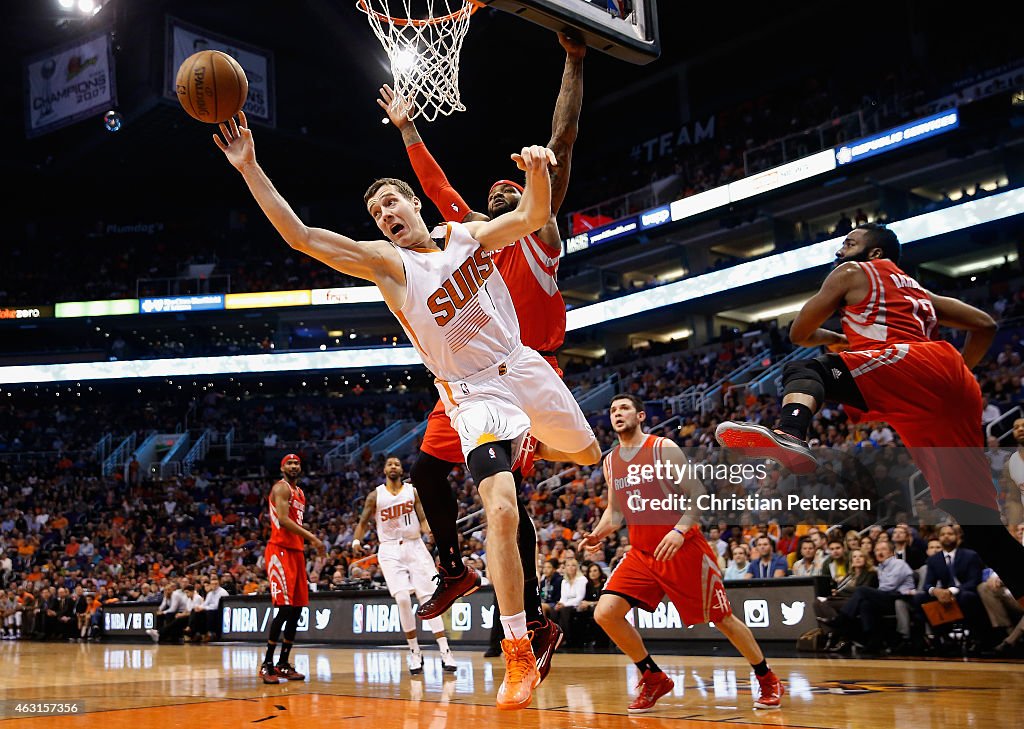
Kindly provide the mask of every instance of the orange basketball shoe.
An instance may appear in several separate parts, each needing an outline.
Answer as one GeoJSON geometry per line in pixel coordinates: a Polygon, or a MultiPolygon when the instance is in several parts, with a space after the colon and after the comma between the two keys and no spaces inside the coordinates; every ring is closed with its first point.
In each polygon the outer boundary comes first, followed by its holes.
{"type": "Polygon", "coordinates": [[[533,652],[531,642],[533,636],[532,631],[520,638],[504,639],[501,644],[506,666],[506,673],[497,694],[496,707],[502,710],[516,710],[526,708],[531,703],[533,690],[539,679],[536,657],[533,652]]]}

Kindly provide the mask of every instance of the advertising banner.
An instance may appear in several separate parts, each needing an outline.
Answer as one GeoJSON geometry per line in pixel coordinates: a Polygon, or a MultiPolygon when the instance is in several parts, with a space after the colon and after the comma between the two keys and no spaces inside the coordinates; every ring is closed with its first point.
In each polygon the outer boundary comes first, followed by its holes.
{"type": "MultiPolygon", "coordinates": [[[[354,643],[379,645],[405,642],[396,603],[385,590],[311,593],[309,607],[303,608],[297,628],[297,640],[301,642],[354,643]]],[[[771,580],[753,580],[726,583],[727,592],[735,615],[749,626],[758,640],[793,640],[816,625],[813,606],[816,578],[786,578],[771,580]]],[[[221,602],[222,640],[264,642],[275,611],[268,595],[258,596],[227,596],[221,602]]],[[[497,616],[492,588],[488,586],[459,601],[442,617],[451,643],[486,643],[497,616]]],[[[689,626],[682,623],[675,607],[663,600],[653,613],[635,608],[628,617],[645,640],[722,640],[721,633],[705,625],[689,626]]],[[[156,606],[125,604],[105,607],[104,626],[107,637],[146,638],[145,629],[154,627],[156,606]]],[[[419,639],[429,641],[433,637],[418,620],[419,639]]]]}

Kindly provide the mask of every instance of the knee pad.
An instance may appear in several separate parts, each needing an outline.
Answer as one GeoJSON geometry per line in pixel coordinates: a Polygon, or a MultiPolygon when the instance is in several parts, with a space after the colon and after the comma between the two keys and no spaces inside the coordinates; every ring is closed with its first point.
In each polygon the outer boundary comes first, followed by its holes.
{"type": "Polygon", "coordinates": [[[488,443],[479,446],[469,453],[467,460],[467,465],[478,488],[484,479],[502,472],[511,472],[511,444],[507,440],[488,443]]]}
{"type": "Polygon", "coordinates": [[[783,378],[784,394],[798,393],[812,396],[819,404],[823,402],[825,398],[824,378],[821,370],[822,364],[818,359],[791,362],[786,364],[783,371],[783,378]]]}

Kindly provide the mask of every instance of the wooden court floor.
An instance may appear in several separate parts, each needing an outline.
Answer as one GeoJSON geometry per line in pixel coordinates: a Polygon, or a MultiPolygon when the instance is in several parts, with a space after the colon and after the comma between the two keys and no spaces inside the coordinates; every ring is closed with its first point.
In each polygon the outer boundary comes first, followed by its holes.
{"type": "Polygon", "coordinates": [[[426,650],[424,674],[413,679],[405,670],[405,650],[296,646],[292,657],[297,669],[309,675],[305,682],[266,686],[255,675],[264,651],[257,645],[155,646],[151,644],[66,644],[4,641],[0,646],[0,727],[91,727],[144,729],[150,727],[235,727],[264,725],[270,729],[355,726],[373,729],[497,729],[636,728],[706,729],[717,724],[738,727],[802,727],[818,729],[894,728],[1018,726],[1024,713],[1024,662],[871,660],[814,657],[770,660],[788,689],[782,710],[757,712],[752,708],[751,673],[741,659],[729,657],[656,656],[662,668],[676,680],[675,692],[662,698],[653,713],[630,717],[626,711],[637,677],[635,668],[622,655],[557,654],[551,674],[535,695],[531,709],[499,713],[492,704],[503,669],[501,659],[484,659],[478,651],[457,651],[458,673],[442,674],[437,650],[426,650]],[[33,715],[17,709],[43,703],[76,703],[78,712],[57,717],[33,715]]]}

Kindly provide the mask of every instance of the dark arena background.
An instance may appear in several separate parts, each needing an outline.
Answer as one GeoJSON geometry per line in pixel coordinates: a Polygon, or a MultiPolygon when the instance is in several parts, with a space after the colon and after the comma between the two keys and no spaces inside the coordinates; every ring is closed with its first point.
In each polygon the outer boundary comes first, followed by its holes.
{"type": "MultiPolygon", "coordinates": [[[[536,529],[542,603],[564,632],[547,677],[523,712],[497,711],[494,697],[505,676],[484,506],[466,465],[451,470],[462,561],[483,575],[483,588],[458,600],[442,617],[455,664],[449,671],[429,629],[418,621],[418,671],[376,553],[380,536],[360,518],[392,455],[409,477],[439,392],[405,331],[371,283],[341,273],[284,243],[210,137],[219,130],[184,113],[173,84],[181,60],[202,49],[223,50],[240,62],[249,83],[245,111],[262,166],[303,223],[367,241],[382,239],[362,195],[379,176],[411,181],[429,228],[443,219],[417,183],[399,131],[376,102],[379,88],[425,56],[390,59],[355,0],[181,2],[157,0],[7,0],[0,9],[5,187],[0,314],[0,726],[299,726],[356,722],[378,726],[679,727],[962,727],[1001,724],[1024,712],[1024,608],[937,500],[897,428],[826,399],[811,420],[807,442],[818,468],[802,476],[760,453],[737,478],[698,478],[718,505],[695,510],[709,565],[717,562],[733,614],[754,635],[785,690],[778,710],[752,709],[765,684],[714,626],[693,623],[668,598],[627,615],[671,685],[635,716],[651,680],[594,619],[604,583],[631,550],[632,516],[590,553],[580,547],[610,503],[602,467],[538,460],[518,494],[536,529]],[[298,613],[290,665],[306,678],[267,683],[260,672],[275,617],[265,549],[273,530],[268,498],[288,453],[300,457],[305,527],[325,548],[305,547],[310,600],[298,613]],[[907,583],[885,584],[893,560],[907,562],[907,583]]],[[[548,142],[567,55],[554,30],[584,38],[582,111],[566,138],[573,149],[567,191],[556,216],[560,256],[533,254],[532,270],[556,271],[567,320],[556,362],[605,453],[618,443],[611,398],[625,392],[643,402],[644,429],[677,443],[691,462],[726,464],[715,430],[726,420],[776,427],[787,365],[813,362],[825,349],[792,342],[789,327],[826,278],[847,235],[865,223],[886,226],[903,243],[899,268],[931,293],[971,304],[999,326],[973,374],[983,398],[976,443],[988,470],[978,475],[1013,543],[1024,544],[1024,359],[1024,63],[1018,27],[1000,7],[941,7],[915,0],[806,7],[641,0],[492,1],[473,13],[457,65],[462,111],[415,120],[422,139],[470,208],[484,211],[495,179],[523,180],[509,155],[548,142]]],[[[373,0],[395,18],[461,12],[462,0],[373,0]]],[[[964,349],[966,333],[941,317],[929,337],[964,349]]],[[[934,429],[958,415],[953,405],[933,410],[934,429]]],[[[452,81],[452,48],[433,83],[452,81]]]]}

